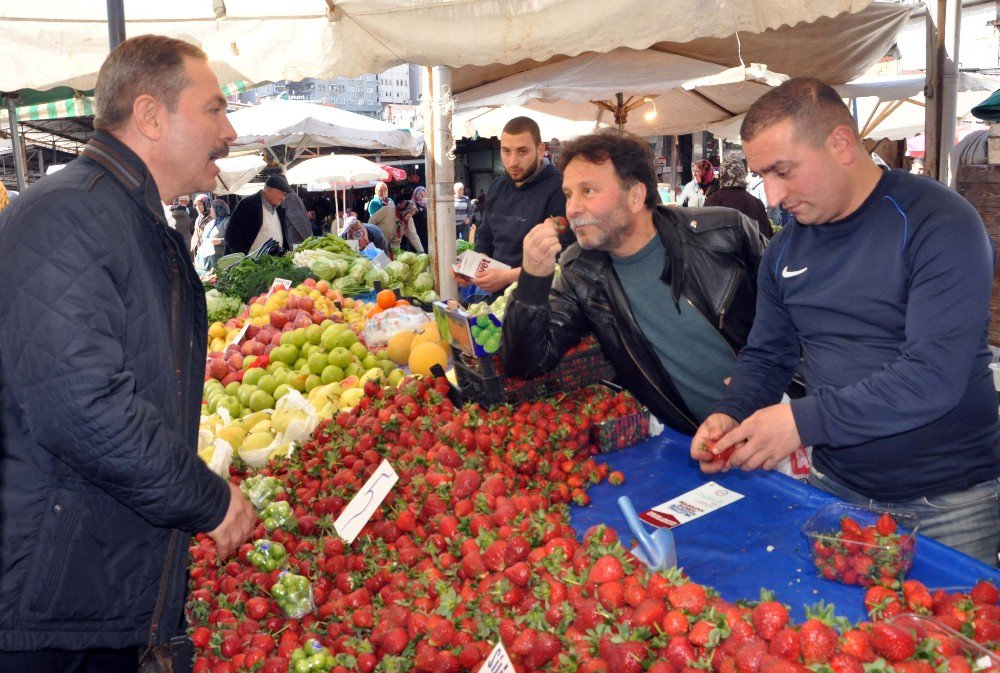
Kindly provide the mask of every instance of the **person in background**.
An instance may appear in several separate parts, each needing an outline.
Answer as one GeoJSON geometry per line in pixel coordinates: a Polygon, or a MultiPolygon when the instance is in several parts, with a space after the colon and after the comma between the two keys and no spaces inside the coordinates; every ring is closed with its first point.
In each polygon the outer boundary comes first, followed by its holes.
{"type": "Polygon", "coordinates": [[[415,204],[407,200],[403,200],[396,206],[388,205],[376,212],[371,218],[369,223],[378,227],[382,233],[390,250],[397,248],[405,236],[417,253],[423,254],[424,250],[414,227],[413,218],[417,208],[415,204]]]}
{"type": "Polygon", "coordinates": [[[503,324],[501,352],[505,374],[528,378],[550,369],[583,337],[592,332],[623,384],[662,421],[680,432],[693,433],[719,399],[753,322],[758,266],[765,242],[749,219],[733,209],[690,210],[660,205],[653,156],[645,139],[609,129],[564,143],[561,156],[567,217],[577,242],[559,256],[562,244],[551,219],[532,228],[524,239],[524,256],[517,286],[509,300],[503,324]],[[553,278],[557,257],[563,273],[553,278]]]}
{"type": "Polygon", "coordinates": [[[340,235],[343,239],[356,241],[358,245],[358,250],[364,250],[371,242],[369,238],[368,231],[364,224],[354,215],[346,217],[345,223],[345,227],[340,235]]]}
{"type": "Polygon", "coordinates": [[[170,226],[176,230],[182,237],[184,241],[186,249],[190,255],[191,245],[194,232],[194,223],[190,216],[189,208],[181,204],[171,206],[170,211],[172,219],[170,226]]]}
{"type": "Polygon", "coordinates": [[[181,194],[213,188],[218,170],[214,159],[226,156],[235,133],[225,114],[227,102],[203,52],[191,44],[163,36],[145,35],[123,41],[102,63],[95,86],[95,134],[74,162],[31,186],[0,218],[0,287],[31,287],[31,292],[0,292],[0,446],[0,671],[43,673],[134,673],[143,655],[158,656],[173,638],[183,636],[189,543],[193,532],[208,531],[222,564],[250,535],[258,520],[253,506],[236,485],[212,473],[197,453],[207,328],[204,293],[182,237],[167,225],[162,205],[181,194]]]}
{"type": "Polygon", "coordinates": [[[715,169],[708,159],[701,159],[692,164],[693,179],[685,185],[677,201],[678,205],[689,207],[701,207],[705,205],[705,199],[719,188],[719,181],[715,174],[715,169]]]}
{"type": "Polygon", "coordinates": [[[453,187],[454,191],[455,224],[456,226],[456,239],[468,240],[470,228],[473,221],[472,217],[473,213],[470,199],[464,195],[464,184],[460,182],[456,182],[453,187]]]}
{"type": "Polygon", "coordinates": [[[322,222],[317,219],[317,215],[315,210],[308,210],[306,214],[308,219],[313,236],[321,236],[325,233],[322,222]]]}
{"type": "Polygon", "coordinates": [[[313,234],[302,200],[293,193],[286,179],[280,175],[271,175],[266,180],[263,189],[241,200],[232,213],[225,235],[225,249],[227,254],[237,252],[247,253],[257,250],[271,238],[287,251],[313,234]]]}
{"type": "Polygon", "coordinates": [[[946,185],[901,171],[880,169],[866,151],[850,111],[835,90],[819,80],[796,77],[765,94],[748,111],[742,125],[743,148],[751,169],[764,177],[769,198],[787,208],[796,220],[778,233],[761,263],[756,319],[725,394],[691,440],[691,454],[709,474],[728,468],[771,469],[801,445],[813,446],[809,483],[854,504],[917,514],[921,532],[996,567],[1000,537],[1000,422],[987,342],[995,253],[978,212],[946,185]],[[807,395],[788,404],[779,403],[802,353],[807,395]],[[726,462],[710,462],[712,455],[736,447],[726,462]]]}
{"type": "Polygon", "coordinates": [[[378,182],[375,186],[375,191],[374,196],[367,206],[366,210],[370,220],[371,216],[387,205],[395,205],[394,201],[389,196],[389,190],[387,184],[383,182],[378,182]]]}
{"type": "Polygon", "coordinates": [[[189,195],[185,194],[179,196],[177,199],[177,204],[185,209],[186,212],[192,223],[196,220],[198,213],[192,205],[191,200],[189,195]]]}
{"type": "Polygon", "coordinates": [[[209,215],[205,228],[202,241],[196,253],[195,260],[195,268],[201,276],[212,272],[218,259],[224,255],[224,239],[230,216],[228,204],[223,199],[215,199],[209,206],[209,215]]]}
{"type": "MultiPolygon", "coordinates": [[[[562,187],[562,178],[553,165],[541,162],[545,150],[538,124],[527,116],[509,120],[501,132],[501,159],[506,173],[494,179],[487,192],[482,220],[475,233],[475,251],[511,266],[510,270],[488,270],[477,274],[473,281],[478,288],[495,296],[518,279],[523,256],[525,235],[536,225],[551,216],[564,216],[566,199],[562,187]]],[[[573,243],[572,232],[564,231],[560,236],[565,248],[573,243]]]]}
{"type": "Polygon", "coordinates": [[[760,232],[765,238],[770,239],[773,233],[769,219],[764,204],[747,190],[747,170],[742,160],[736,159],[728,159],[721,165],[719,177],[720,188],[707,197],[704,204],[706,207],[717,206],[733,208],[743,213],[756,222],[760,232]]]}
{"type": "Polygon", "coordinates": [[[414,226],[422,245],[425,250],[429,249],[428,240],[427,199],[427,189],[423,186],[417,186],[413,192],[413,202],[416,206],[417,210],[413,217],[414,226]]]}
{"type": "Polygon", "coordinates": [[[206,194],[198,194],[195,199],[195,209],[198,214],[193,226],[193,234],[190,243],[190,250],[193,258],[196,258],[196,252],[200,245],[203,239],[205,227],[211,218],[208,213],[210,206],[210,197],[206,194]]]}

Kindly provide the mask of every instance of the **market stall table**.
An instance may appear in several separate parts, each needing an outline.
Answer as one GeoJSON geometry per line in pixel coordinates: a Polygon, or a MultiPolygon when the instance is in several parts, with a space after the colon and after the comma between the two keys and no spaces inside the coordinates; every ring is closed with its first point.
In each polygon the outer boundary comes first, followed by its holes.
{"type": "MultiPolygon", "coordinates": [[[[625,484],[616,487],[604,482],[590,489],[591,506],[571,508],[571,524],[580,535],[592,525],[603,523],[615,529],[627,547],[632,537],[617,504],[618,496],[628,495],[639,513],[711,481],[743,495],[742,499],[673,529],[679,565],[696,581],[713,587],[728,601],[757,599],[760,588],[773,589],[777,599],[790,606],[793,620],[804,620],[804,608],[822,600],[836,605],[836,613],[853,621],[864,619],[863,588],[821,579],[814,568],[807,540],[800,531],[802,524],[821,506],[838,498],[779,473],[758,470],[750,473],[735,470],[715,475],[703,475],[689,455],[690,438],[667,429],[661,435],[624,450],[602,456],[612,469],[624,472],[625,484]]],[[[1000,571],[933,540],[920,536],[916,546],[916,558],[908,577],[922,582],[930,588],[967,589],[984,577],[1000,584],[1000,571]]]]}

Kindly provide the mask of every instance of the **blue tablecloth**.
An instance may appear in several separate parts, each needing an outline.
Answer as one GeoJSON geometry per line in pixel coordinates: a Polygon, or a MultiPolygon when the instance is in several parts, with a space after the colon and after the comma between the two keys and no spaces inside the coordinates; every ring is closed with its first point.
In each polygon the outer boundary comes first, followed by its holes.
{"type": "MultiPolygon", "coordinates": [[[[822,600],[835,604],[837,613],[854,621],[864,618],[863,589],[819,578],[812,564],[807,540],[799,528],[822,505],[837,498],[784,475],[760,470],[748,473],[736,470],[721,474],[704,476],[689,455],[689,438],[667,429],[659,436],[636,446],[603,457],[612,469],[623,471],[626,483],[615,488],[606,482],[590,489],[591,505],[571,508],[571,523],[578,534],[601,522],[614,528],[627,547],[632,536],[617,506],[617,497],[628,494],[639,513],[712,480],[745,496],[740,500],[674,529],[679,564],[696,581],[714,587],[726,600],[757,599],[761,587],[772,589],[778,600],[790,605],[794,619],[804,619],[804,607],[822,600]]],[[[909,576],[933,588],[967,588],[984,577],[1000,584],[1000,571],[921,535],[916,546],[916,558],[909,576]]]]}

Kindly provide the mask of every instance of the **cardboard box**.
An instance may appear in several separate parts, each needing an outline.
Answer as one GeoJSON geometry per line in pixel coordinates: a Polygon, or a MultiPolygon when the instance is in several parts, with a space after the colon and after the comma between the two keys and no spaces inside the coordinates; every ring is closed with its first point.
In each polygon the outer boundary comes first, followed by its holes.
{"type": "Polygon", "coordinates": [[[443,301],[434,302],[434,313],[442,339],[464,353],[474,356],[490,356],[498,350],[501,324],[501,320],[492,314],[471,315],[459,307],[453,308],[443,301]],[[487,338],[482,336],[482,330],[486,330],[487,338]]]}
{"type": "Polygon", "coordinates": [[[471,250],[467,250],[458,256],[456,262],[453,266],[455,273],[471,278],[475,277],[479,273],[488,269],[510,270],[510,266],[477,252],[471,250]]]}

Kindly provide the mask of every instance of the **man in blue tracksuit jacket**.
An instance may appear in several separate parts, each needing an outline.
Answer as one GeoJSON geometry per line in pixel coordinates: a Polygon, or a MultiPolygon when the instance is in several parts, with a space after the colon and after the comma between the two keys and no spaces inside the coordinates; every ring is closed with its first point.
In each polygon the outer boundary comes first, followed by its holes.
{"type": "Polygon", "coordinates": [[[1000,533],[1000,424],[987,344],[994,252],[979,215],[969,203],[942,184],[924,177],[879,168],[865,151],[852,116],[835,91],[817,80],[793,79],[762,97],[748,113],[741,131],[750,168],[763,176],[769,200],[792,212],[797,222],[782,229],[765,252],[758,277],[757,313],[747,346],[742,350],[727,393],[694,436],[691,452],[707,473],[733,467],[770,469],[801,444],[813,446],[812,484],[854,503],[911,511],[921,517],[920,532],[996,566],[1000,533]],[[808,394],[790,404],[778,404],[802,353],[808,394]],[[712,463],[705,446],[714,439],[716,455],[736,444],[737,448],[725,464],[712,463]]]}

